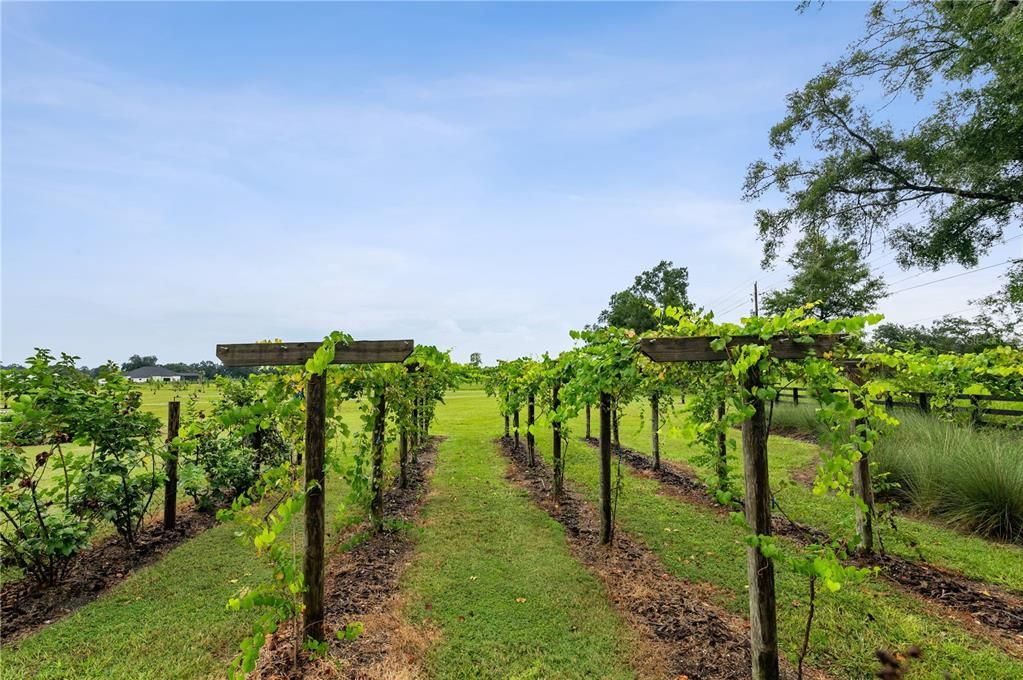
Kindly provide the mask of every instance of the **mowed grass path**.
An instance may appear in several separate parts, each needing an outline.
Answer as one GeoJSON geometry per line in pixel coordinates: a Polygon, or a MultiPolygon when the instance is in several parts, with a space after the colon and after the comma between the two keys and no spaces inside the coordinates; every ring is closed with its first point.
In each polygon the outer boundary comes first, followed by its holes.
{"type": "Polygon", "coordinates": [[[496,404],[478,391],[460,391],[449,396],[436,430],[449,436],[441,445],[430,496],[423,512],[423,527],[417,553],[402,585],[409,596],[408,615],[414,625],[435,627],[440,636],[425,661],[430,676],[439,678],[622,678],[634,676],[628,666],[631,634],[612,609],[602,585],[569,555],[562,527],[533,505],[528,496],[505,479],[506,462],[494,447],[496,404]]]}

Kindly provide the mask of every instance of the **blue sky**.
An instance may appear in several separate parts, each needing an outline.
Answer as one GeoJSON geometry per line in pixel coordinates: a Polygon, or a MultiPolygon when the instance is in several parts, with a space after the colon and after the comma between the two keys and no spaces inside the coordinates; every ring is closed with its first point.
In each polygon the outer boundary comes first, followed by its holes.
{"type": "MultiPolygon", "coordinates": [[[[140,352],[168,361],[213,358],[215,343],[266,338],[317,339],[335,327],[365,339],[406,337],[452,349],[459,360],[478,350],[486,362],[569,347],[568,331],[593,321],[612,292],[627,286],[635,274],[665,258],[690,269],[691,298],[732,320],[749,310],[742,300],[755,277],[763,290],[784,283],[785,269],[761,273],[750,204],[739,199],[746,164],[767,153],[767,129],[783,115],[785,98],[861,32],[866,4],[830,5],[800,16],[789,3],[675,4],[3,4],[2,361],[20,361],[38,345],[79,355],[90,365],[140,352]]],[[[895,295],[881,307],[891,320],[914,322],[969,308],[968,300],[996,287],[997,269],[895,295]]],[[[900,288],[942,276],[900,271],[881,250],[870,258],[900,288]]],[[[1019,240],[995,251],[984,264],[1020,255],[1019,240]]]]}

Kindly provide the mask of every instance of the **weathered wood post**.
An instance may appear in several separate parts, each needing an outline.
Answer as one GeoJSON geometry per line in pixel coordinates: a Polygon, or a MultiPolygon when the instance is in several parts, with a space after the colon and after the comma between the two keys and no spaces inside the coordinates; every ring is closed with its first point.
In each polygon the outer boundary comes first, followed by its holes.
{"type": "Polygon", "coordinates": [[[382,389],[377,398],[376,411],[371,446],[371,518],[375,532],[383,529],[383,480],[384,446],[386,427],[386,405],[384,393],[382,389]]]}
{"type": "Polygon", "coordinates": [[[592,439],[591,432],[591,405],[586,403],[585,410],[585,439],[592,439]]]}
{"type": "Polygon", "coordinates": [[[407,431],[403,426],[399,433],[399,484],[402,489],[408,488],[408,436],[407,431]]]}
{"type": "MultiPolygon", "coordinates": [[[[744,397],[753,409],[753,415],[742,424],[743,456],[745,479],[745,518],[751,532],[757,536],[771,536],[771,496],[768,473],[767,444],[768,437],[765,404],[756,394],[762,380],[759,367],[754,364],[743,377],[744,397]]],[[[757,547],[749,546],[747,550],[747,571],[750,605],[752,680],[779,680],[779,658],[777,632],[775,584],[773,564],[757,547]]],[[[736,336],[729,339],[725,349],[715,350],[711,345],[720,338],[702,337],[649,338],[640,341],[640,350],[654,362],[728,361],[732,351],[746,344],[764,344],[765,340],[755,336],[736,336]]],[[[799,342],[793,338],[781,337],[770,340],[770,355],[776,359],[801,359],[812,352],[819,356],[832,349],[840,336],[822,335],[813,337],[811,343],[799,342]]],[[[718,417],[724,417],[723,407],[718,408],[718,417]]]]}
{"type": "MultiPolygon", "coordinates": [[[[325,528],[324,494],[325,490],[326,400],[326,376],[325,372],[311,375],[306,386],[305,475],[305,533],[306,545],[303,564],[305,589],[303,596],[303,628],[305,636],[322,642],[325,638],[323,627],[325,528]]],[[[323,342],[271,343],[222,344],[217,346],[216,355],[227,366],[255,366],[304,365],[322,345],[323,342]]],[[[336,347],[333,362],[337,364],[401,363],[412,353],[415,343],[411,340],[392,341],[357,341],[336,347]]]]}
{"type": "Polygon", "coordinates": [[[562,455],[562,429],[560,420],[557,412],[560,407],[560,382],[555,382],[552,388],[552,400],[551,404],[552,416],[553,444],[552,449],[553,471],[553,485],[555,498],[561,498],[563,487],[564,463],[562,455]]]}
{"type": "Polygon", "coordinates": [[[535,423],[535,395],[531,392],[528,396],[527,409],[527,430],[526,434],[527,450],[527,462],[530,467],[535,466],[535,437],[533,432],[533,428],[535,423]]]}
{"type": "Polygon", "coordinates": [[[969,398],[971,407],[970,418],[971,425],[976,428],[978,426],[982,424],[981,417],[982,412],[981,409],[979,397],[975,395],[971,395],[969,398]]]}
{"type": "Polygon", "coordinates": [[[600,453],[600,488],[601,520],[600,543],[606,545],[611,543],[613,531],[612,522],[611,487],[611,395],[601,392],[599,401],[600,453]]]}
{"type": "Polygon", "coordinates": [[[725,431],[720,425],[724,419],[725,415],[725,405],[722,401],[717,408],[717,421],[719,425],[719,429],[717,433],[717,447],[718,457],[716,463],[716,473],[720,483],[728,478],[729,474],[727,460],[727,440],[725,431]]]}
{"type": "MultiPolygon", "coordinates": [[[[750,393],[749,402],[754,408],[754,414],[742,424],[745,489],[745,518],[752,533],[758,536],[771,536],[771,497],[768,473],[767,445],[768,437],[766,414],[763,400],[755,396],[757,389],[762,387],[759,368],[753,365],[747,372],[743,386],[750,393]]],[[[774,565],[757,547],[747,546],[747,567],[749,591],[751,634],[751,650],[754,680],[777,680],[779,676],[774,565]]]]}
{"type": "Polygon", "coordinates": [[[514,450],[517,451],[519,450],[520,441],[519,422],[519,409],[516,409],[513,413],[514,446],[514,450]]]}
{"type": "Polygon", "coordinates": [[[799,387],[792,387],[793,399],[793,405],[798,407],[799,401],[799,387]]]}
{"type": "Polygon", "coordinates": [[[925,392],[920,392],[918,396],[919,400],[919,406],[922,412],[926,414],[931,412],[929,394],[925,392]]]}
{"type": "Polygon", "coordinates": [[[419,397],[415,397],[413,403],[412,415],[411,417],[413,425],[412,429],[413,449],[413,454],[415,458],[416,452],[421,445],[420,421],[418,404],[419,406],[419,397]]]}
{"type": "Polygon", "coordinates": [[[660,470],[659,426],[660,428],[659,405],[659,394],[655,392],[651,396],[650,400],[651,404],[651,440],[653,460],[653,470],[660,470]]]}
{"type": "MultiPolygon", "coordinates": [[[[853,463],[852,477],[854,493],[858,501],[855,508],[856,528],[860,552],[870,555],[873,551],[873,518],[875,514],[875,505],[871,474],[869,453],[860,449],[860,459],[853,463]]],[[[846,372],[851,381],[857,385],[862,385],[863,377],[855,363],[846,363],[846,372]]],[[[860,436],[867,423],[864,418],[857,418],[853,423],[853,436],[860,436]]],[[[850,391],[853,408],[861,411],[864,407],[862,399],[854,392],[850,391]]]]}
{"type": "Polygon", "coordinates": [[[508,414],[505,414],[503,418],[504,418],[504,432],[503,436],[505,440],[510,438],[510,419],[508,414]]]}
{"type": "Polygon", "coordinates": [[[304,556],[304,575],[306,588],[303,597],[303,626],[306,636],[322,642],[325,638],[323,627],[324,612],[325,520],[324,491],[325,481],[325,442],[326,386],[325,373],[311,375],[307,383],[306,396],[305,460],[305,480],[306,484],[305,519],[306,548],[304,556]]]}
{"type": "Polygon", "coordinates": [[[178,454],[177,447],[172,443],[179,434],[180,422],[180,401],[169,401],[168,407],[167,451],[164,508],[164,529],[170,530],[175,528],[176,520],[178,473],[178,454]]]}

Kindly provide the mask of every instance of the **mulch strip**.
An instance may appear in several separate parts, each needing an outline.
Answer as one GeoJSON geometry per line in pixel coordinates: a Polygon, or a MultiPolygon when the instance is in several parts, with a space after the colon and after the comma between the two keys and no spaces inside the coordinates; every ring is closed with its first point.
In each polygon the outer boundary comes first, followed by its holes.
{"type": "Polygon", "coordinates": [[[524,446],[517,451],[509,440],[497,440],[510,464],[507,475],[512,482],[528,491],[536,504],[565,527],[567,543],[574,557],[603,582],[611,599],[639,635],[644,656],[633,660],[644,675],[675,678],[681,677],[731,680],[750,677],[750,656],[746,621],[704,601],[699,595],[699,586],[682,581],[668,573],[661,562],[648,549],[620,530],[615,532],[614,545],[610,549],[599,544],[599,521],[596,509],[567,487],[560,501],[554,498],[550,482],[552,470],[540,459],[531,467],[526,464],[524,446]]]}
{"type": "MultiPolygon", "coordinates": [[[[958,620],[985,628],[1001,641],[1010,643],[1007,651],[1018,655],[1023,648],[1023,600],[994,585],[972,580],[962,574],[895,555],[888,554],[853,558],[852,563],[862,567],[879,567],[881,575],[929,603],[950,609],[959,614],[958,620]]],[[[622,460],[645,476],[653,477],[662,482],[665,491],[671,495],[715,509],[723,513],[728,510],[715,502],[706,491],[705,487],[688,475],[681,467],[662,460],[661,470],[653,471],[651,458],[623,446],[621,452],[622,460]]],[[[791,539],[801,544],[822,543],[830,540],[826,532],[797,523],[783,516],[776,515],[771,519],[774,533],[791,539]]]]}
{"type": "Polygon", "coordinates": [[[66,616],[82,606],[91,602],[139,569],[156,562],[172,549],[216,524],[216,518],[213,513],[197,511],[193,506],[178,509],[175,529],[165,532],[161,515],[150,518],[142,528],[135,549],[128,548],[116,534],[105,537],[76,556],[63,581],[53,586],[39,586],[30,577],[4,583],[0,595],[0,639],[7,643],[20,639],[66,616]]]}
{"type": "MultiPolygon", "coordinates": [[[[418,452],[416,464],[409,464],[409,486],[403,490],[396,479],[384,497],[385,528],[381,533],[368,535],[353,547],[333,555],[326,566],[325,623],[330,648],[327,658],[303,662],[296,669],[292,664],[294,641],[294,625],[285,622],[263,648],[255,677],[277,680],[305,678],[377,678],[416,677],[417,660],[411,650],[410,637],[422,636],[404,622],[398,598],[398,583],[415,545],[415,537],[405,528],[393,524],[410,524],[415,521],[425,500],[441,437],[432,437],[428,445],[418,452]],[[333,634],[348,623],[364,624],[364,632],[352,641],[340,641],[333,634]]],[[[347,534],[352,539],[360,530],[369,531],[368,523],[347,534]]]]}

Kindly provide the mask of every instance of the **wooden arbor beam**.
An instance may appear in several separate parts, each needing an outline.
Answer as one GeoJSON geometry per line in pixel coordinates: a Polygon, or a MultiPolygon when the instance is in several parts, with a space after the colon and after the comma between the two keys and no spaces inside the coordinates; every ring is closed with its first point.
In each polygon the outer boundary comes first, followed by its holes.
{"type": "MultiPolygon", "coordinates": [[[[325,508],[324,504],[326,424],[326,382],[324,373],[310,375],[306,390],[305,463],[306,500],[305,507],[305,528],[306,548],[304,558],[303,628],[306,637],[324,642],[325,550],[325,508]]],[[[323,344],[319,342],[217,344],[216,354],[225,366],[303,365],[323,344]]],[[[389,340],[385,341],[354,341],[350,344],[337,346],[332,364],[398,363],[404,361],[414,350],[413,340],[389,340]]],[[[374,427],[374,449],[380,445],[383,436],[377,431],[383,425],[384,401],[381,395],[378,407],[378,427],[374,427]]]]}
{"type": "MultiPolygon", "coordinates": [[[[654,362],[702,362],[725,361],[729,358],[728,350],[734,350],[744,345],[755,344],[762,344],[766,341],[756,336],[743,335],[731,337],[724,350],[714,350],[710,344],[720,338],[715,336],[645,338],[640,341],[639,350],[654,362]]],[[[832,350],[845,336],[839,334],[810,336],[811,342],[800,342],[797,338],[781,337],[770,339],[771,356],[779,359],[792,360],[801,360],[812,352],[819,355],[832,350]]]]}
{"type": "MultiPolygon", "coordinates": [[[[322,346],[322,341],[318,342],[285,342],[261,343],[218,344],[216,350],[217,357],[227,366],[302,365],[322,346]]],[[[414,340],[353,341],[350,345],[338,345],[332,364],[344,364],[397,363],[403,362],[414,351],[414,340]]]]}
{"type": "MultiPolygon", "coordinates": [[[[816,335],[803,342],[795,338],[782,337],[764,340],[756,336],[733,336],[722,351],[711,348],[718,336],[703,336],[680,338],[649,338],[640,341],[640,351],[655,362],[708,362],[729,360],[729,351],[745,345],[770,343],[770,356],[785,360],[799,360],[814,354],[821,355],[831,350],[843,339],[843,335],[816,335]]],[[[780,677],[777,630],[775,582],[773,562],[762,554],[758,548],[750,546],[747,550],[747,570],[750,604],[752,674],[753,680],[776,680],[780,677]]],[[[770,489],[768,479],[767,441],[768,435],[765,409],[762,399],[753,397],[754,414],[742,424],[742,430],[745,488],[745,518],[752,532],[757,535],[771,535],[770,489]]],[[[755,365],[746,376],[743,385],[752,395],[762,385],[760,371],[755,365]]]]}

